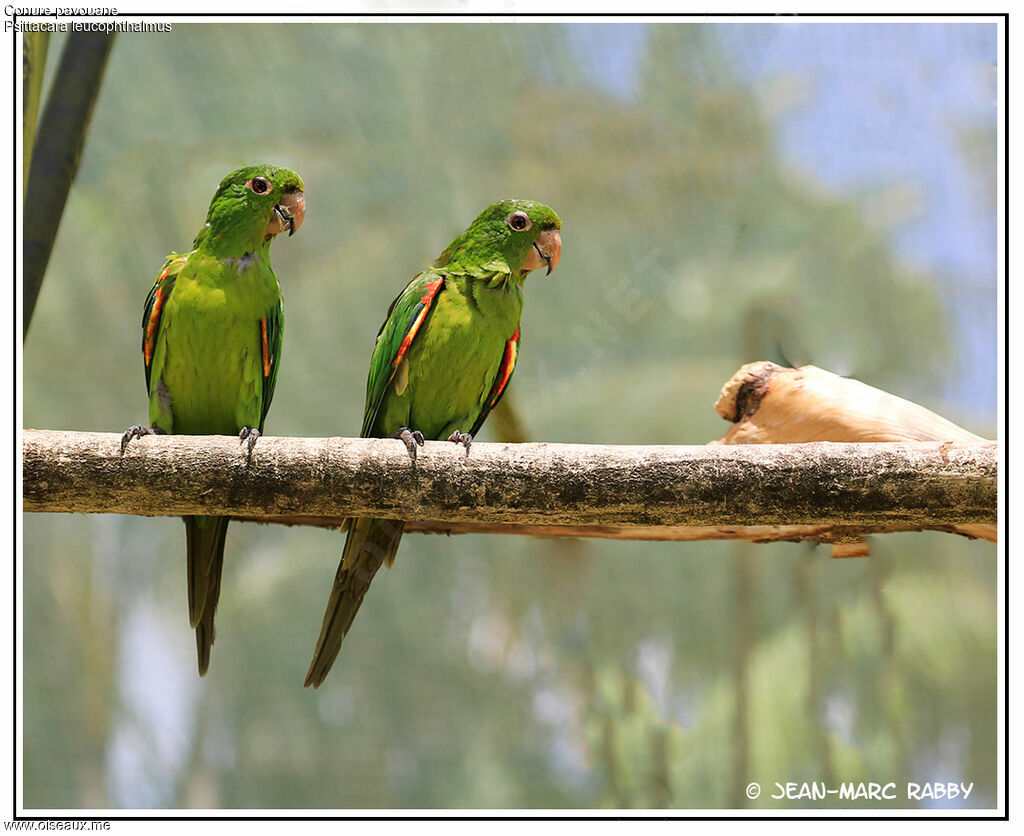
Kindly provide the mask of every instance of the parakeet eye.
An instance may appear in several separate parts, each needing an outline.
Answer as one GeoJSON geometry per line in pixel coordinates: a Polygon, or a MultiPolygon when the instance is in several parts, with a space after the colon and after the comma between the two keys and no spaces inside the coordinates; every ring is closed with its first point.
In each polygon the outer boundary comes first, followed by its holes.
{"type": "Polygon", "coordinates": [[[529,230],[532,224],[530,219],[526,212],[520,211],[516,211],[509,216],[506,221],[511,228],[517,231],[524,231],[529,230]]]}
{"type": "Polygon", "coordinates": [[[255,177],[248,181],[246,185],[256,194],[260,195],[265,194],[270,191],[271,186],[268,180],[262,177],[255,177]]]}

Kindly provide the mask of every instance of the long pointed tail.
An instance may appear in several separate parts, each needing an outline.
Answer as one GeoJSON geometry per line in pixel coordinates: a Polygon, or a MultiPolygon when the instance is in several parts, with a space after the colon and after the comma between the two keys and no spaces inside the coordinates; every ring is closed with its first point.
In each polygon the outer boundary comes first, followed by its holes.
{"type": "Polygon", "coordinates": [[[392,566],[405,525],[401,520],[357,519],[351,522],[341,561],[333,584],[313,658],[305,679],[305,685],[317,688],[327,676],[374,576],[382,563],[392,566]]]}
{"type": "Polygon", "coordinates": [[[214,616],[219,598],[225,539],[229,520],[225,517],[184,517],[187,535],[187,577],[190,626],[195,627],[199,675],[205,675],[209,665],[211,648],[215,639],[214,616]]]}

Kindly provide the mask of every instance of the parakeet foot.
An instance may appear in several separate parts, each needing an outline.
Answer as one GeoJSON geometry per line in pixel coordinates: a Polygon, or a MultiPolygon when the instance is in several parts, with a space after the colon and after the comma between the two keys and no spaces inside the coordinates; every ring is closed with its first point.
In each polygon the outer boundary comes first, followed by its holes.
{"type": "Polygon", "coordinates": [[[240,444],[243,443],[248,443],[247,453],[250,455],[254,447],[261,434],[258,429],[245,426],[239,433],[240,444]]]}
{"type": "Polygon", "coordinates": [[[468,457],[473,437],[471,434],[458,431],[454,431],[446,440],[450,442],[461,444],[465,447],[467,457],[468,457]]]}
{"type": "Polygon", "coordinates": [[[411,430],[407,427],[402,427],[390,437],[402,440],[405,445],[410,457],[414,463],[417,457],[417,446],[423,446],[425,442],[422,432],[415,430],[411,430]]]}
{"type": "Polygon", "coordinates": [[[127,445],[132,439],[139,438],[145,435],[154,434],[166,434],[165,430],[158,428],[139,425],[129,427],[123,434],[121,441],[121,455],[123,455],[127,445]]]}

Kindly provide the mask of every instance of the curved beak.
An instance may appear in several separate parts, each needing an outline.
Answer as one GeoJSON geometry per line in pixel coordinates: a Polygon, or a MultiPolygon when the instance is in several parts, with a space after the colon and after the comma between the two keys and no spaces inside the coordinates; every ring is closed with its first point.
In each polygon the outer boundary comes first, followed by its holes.
{"type": "Polygon", "coordinates": [[[275,235],[287,229],[289,236],[294,234],[300,227],[304,219],[305,209],[304,193],[297,190],[286,193],[278,204],[274,208],[274,212],[266,229],[266,234],[275,235]]]}
{"type": "Polygon", "coordinates": [[[562,247],[559,229],[552,228],[543,231],[537,238],[527,259],[523,266],[524,271],[529,271],[547,265],[546,274],[550,274],[557,265],[559,261],[562,247]]]}

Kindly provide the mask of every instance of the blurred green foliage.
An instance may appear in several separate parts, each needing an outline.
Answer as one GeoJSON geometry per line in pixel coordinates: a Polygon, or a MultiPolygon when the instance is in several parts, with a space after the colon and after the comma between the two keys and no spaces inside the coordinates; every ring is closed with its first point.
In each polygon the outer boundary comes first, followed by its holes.
{"type": "MultiPolygon", "coordinates": [[[[807,546],[543,541],[513,537],[405,537],[394,571],[379,575],[330,678],[316,693],[301,687],[342,543],[336,532],[234,524],[229,534],[217,640],[208,677],[197,678],[185,603],[183,526],[175,519],[26,515],[24,544],[24,802],[26,807],[483,808],[780,806],[742,794],[748,781],[974,781],[967,807],[992,805],[996,794],[996,571],[993,546],[935,533],[874,538],[870,560],[834,561],[807,546]]],[[[175,25],[172,34],[119,37],[24,352],[24,426],[116,432],[146,417],[139,328],[143,298],[166,253],[189,245],[219,178],[238,165],[262,160],[296,168],[307,184],[308,216],[300,234],[272,248],[288,312],[281,372],[266,431],[279,436],[355,435],[374,335],[390,300],[485,204],[508,195],[545,201],[563,217],[564,256],[558,272],[528,280],[520,364],[510,390],[521,432],[531,439],[612,443],[704,443],[726,429],[710,405],[741,362],[784,355],[906,395],[938,383],[956,343],[935,277],[912,271],[893,257],[885,232],[850,203],[783,166],[759,98],[735,78],[709,27],[653,25],[635,98],[614,98],[590,83],[562,25],[410,24],[175,25]]]]}

